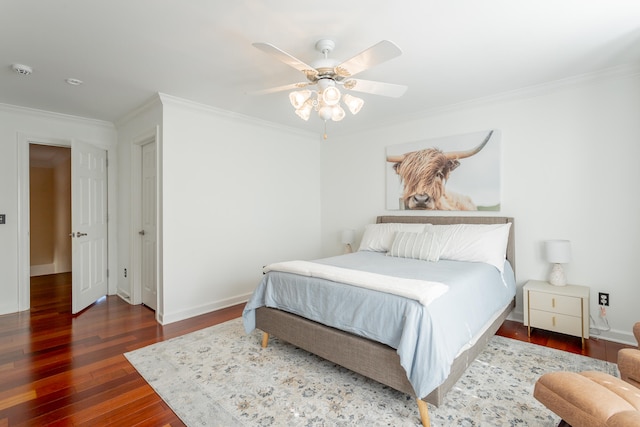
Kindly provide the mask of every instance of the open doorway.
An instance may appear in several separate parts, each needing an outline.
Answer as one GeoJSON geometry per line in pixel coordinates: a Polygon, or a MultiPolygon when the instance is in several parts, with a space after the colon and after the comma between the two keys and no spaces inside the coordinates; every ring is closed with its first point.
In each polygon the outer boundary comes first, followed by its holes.
{"type": "MultiPolygon", "coordinates": [[[[107,295],[109,290],[109,240],[115,240],[114,231],[108,228],[108,195],[110,191],[108,169],[108,149],[83,141],[41,137],[18,134],[18,172],[19,180],[18,191],[20,202],[18,212],[18,249],[19,283],[18,289],[19,311],[28,310],[30,306],[31,250],[30,209],[30,145],[38,145],[70,148],[71,177],[70,181],[71,193],[71,233],[67,230],[60,232],[62,238],[69,237],[71,241],[71,262],[72,278],[71,289],[72,313],[77,314],[101,298],[107,295]]],[[[52,266],[60,271],[62,261],[52,266]]]]}
{"type": "Polygon", "coordinates": [[[29,180],[30,266],[31,306],[39,296],[38,285],[44,283],[56,283],[56,298],[71,310],[72,246],[70,235],[71,227],[71,148],[30,143],[29,148],[29,180]]]}

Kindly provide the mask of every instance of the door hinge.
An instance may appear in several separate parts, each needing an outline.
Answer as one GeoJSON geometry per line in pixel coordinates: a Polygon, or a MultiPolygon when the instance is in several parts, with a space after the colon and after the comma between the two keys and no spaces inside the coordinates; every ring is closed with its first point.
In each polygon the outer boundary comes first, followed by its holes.
{"type": "Polygon", "coordinates": [[[109,159],[107,158],[105,160],[106,162],[106,166],[108,169],[109,165],[109,159]]]}
{"type": "Polygon", "coordinates": [[[109,278],[109,269],[107,269],[106,272],[106,277],[109,278]]]}

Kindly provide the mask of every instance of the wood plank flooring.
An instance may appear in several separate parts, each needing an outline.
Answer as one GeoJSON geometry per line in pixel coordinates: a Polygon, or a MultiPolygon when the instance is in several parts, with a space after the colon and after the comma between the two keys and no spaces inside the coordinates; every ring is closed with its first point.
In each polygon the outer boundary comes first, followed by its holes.
{"type": "MultiPolygon", "coordinates": [[[[0,316],[0,427],[57,425],[180,426],[184,425],[171,410],[126,360],[123,353],[241,316],[243,304],[165,326],[156,323],[153,311],[143,306],[132,306],[115,296],[105,297],[77,316],[71,315],[71,274],[61,274],[33,278],[31,287],[32,307],[30,311],[0,316]]],[[[617,350],[623,346],[602,340],[590,339],[584,351],[581,347],[580,339],[536,330],[529,339],[525,328],[520,323],[507,321],[497,334],[615,362],[617,350]]]]}
{"type": "Polygon", "coordinates": [[[581,338],[532,328],[531,337],[528,337],[527,327],[520,322],[510,321],[505,321],[496,334],[510,338],[532,343],[573,353],[580,354],[613,363],[617,363],[617,354],[620,349],[632,347],[631,346],[601,339],[594,335],[591,335],[589,340],[585,340],[585,347],[582,348],[581,338]]]}

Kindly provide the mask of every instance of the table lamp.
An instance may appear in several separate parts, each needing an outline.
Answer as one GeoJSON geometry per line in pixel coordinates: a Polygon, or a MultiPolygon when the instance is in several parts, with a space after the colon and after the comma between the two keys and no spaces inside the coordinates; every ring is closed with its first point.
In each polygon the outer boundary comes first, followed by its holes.
{"type": "Polygon", "coordinates": [[[554,265],[553,266],[550,276],[549,281],[552,285],[558,286],[562,286],[566,285],[566,277],[563,269],[562,264],[568,263],[571,259],[571,248],[569,240],[550,240],[545,242],[545,246],[546,260],[554,265]]]}

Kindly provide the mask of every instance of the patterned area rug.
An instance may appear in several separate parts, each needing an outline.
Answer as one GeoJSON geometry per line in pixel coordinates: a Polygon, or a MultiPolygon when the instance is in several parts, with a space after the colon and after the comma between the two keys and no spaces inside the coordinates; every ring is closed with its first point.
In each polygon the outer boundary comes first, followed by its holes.
{"type": "MultiPolygon", "coordinates": [[[[189,426],[348,426],[356,425],[421,426],[418,411],[414,399],[272,337],[267,349],[260,348],[261,332],[245,335],[240,318],[231,321],[124,354],[132,364],[182,420],[189,426]]],[[[598,370],[619,375],[615,364],[501,337],[495,335],[486,348],[448,394],[440,407],[429,405],[432,426],[556,426],[560,420],[532,397],[533,385],[539,376],[548,371],[569,370],[598,370]]]]}

